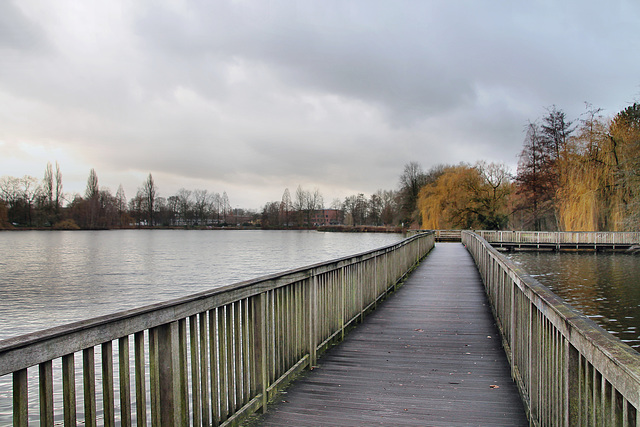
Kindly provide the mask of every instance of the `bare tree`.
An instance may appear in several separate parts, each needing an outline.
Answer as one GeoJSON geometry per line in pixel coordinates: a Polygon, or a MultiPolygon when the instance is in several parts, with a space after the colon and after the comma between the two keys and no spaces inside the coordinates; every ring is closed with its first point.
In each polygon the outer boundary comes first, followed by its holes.
{"type": "Polygon", "coordinates": [[[279,208],[279,212],[281,219],[281,223],[286,227],[290,226],[291,214],[293,207],[289,190],[287,187],[284,191],[279,208]]]}
{"type": "Polygon", "coordinates": [[[48,162],[46,167],[44,176],[43,181],[43,187],[42,185],[44,195],[46,199],[47,205],[47,209],[51,209],[53,205],[54,195],[54,180],[53,175],[52,166],[50,162],[48,162]]]}
{"type": "Polygon", "coordinates": [[[116,193],[115,198],[115,207],[117,211],[120,225],[121,227],[125,225],[124,222],[125,218],[126,206],[126,198],[124,190],[122,184],[120,184],[116,193]]]}
{"type": "Polygon", "coordinates": [[[212,195],[206,190],[200,190],[196,189],[193,193],[195,201],[194,208],[195,216],[200,225],[205,225],[212,209],[212,195]]]}
{"type": "Polygon", "coordinates": [[[97,197],[99,192],[98,178],[96,172],[93,167],[90,171],[85,192],[85,199],[89,200],[93,199],[97,197]]]}
{"type": "Polygon", "coordinates": [[[60,210],[62,203],[63,197],[63,193],[62,174],[58,162],[56,161],[55,184],[55,206],[56,214],[58,215],[60,214],[60,210]]]}
{"type": "Polygon", "coordinates": [[[231,207],[229,199],[227,194],[226,191],[224,191],[221,199],[221,203],[223,220],[226,224],[227,220],[227,216],[231,213],[231,207]]]}
{"type": "Polygon", "coordinates": [[[410,162],[405,165],[403,173],[400,177],[400,185],[399,196],[403,222],[413,222],[418,220],[417,211],[417,202],[419,191],[427,182],[427,177],[422,168],[417,162],[410,162]]]}
{"type": "Polygon", "coordinates": [[[190,222],[192,214],[192,206],[191,197],[192,191],[181,188],[176,194],[179,216],[184,225],[190,225],[190,222]]]}
{"type": "Polygon", "coordinates": [[[150,172],[145,182],[144,182],[142,190],[142,194],[144,201],[144,205],[149,223],[150,227],[154,225],[154,214],[155,202],[157,194],[157,190],[151,173],[150,172]]]}
{"type": "Polygon", "coordinates": [[[530,122],[527,126],[524,146],[520,156],[517,173],[518,193],[521,197],[518,209],[527,215],[524,226],[528,224],[538,231],[548,228],[553,216],[553,200],[555,196],[556,185],[555,174],[553,170],[553,159],[538,124],[530,122]]]}

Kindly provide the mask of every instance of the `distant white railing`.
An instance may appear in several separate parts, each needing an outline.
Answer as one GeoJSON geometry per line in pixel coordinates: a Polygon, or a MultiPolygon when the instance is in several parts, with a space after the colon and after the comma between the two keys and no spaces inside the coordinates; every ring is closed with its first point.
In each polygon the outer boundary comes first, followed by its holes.
{"type": "Polygon", "coordinates": [[[24,426],[37,421],[46,426],[62,423],[74,426],[80,421],[88,426],[137,425],[175,426],[228,425],[266,406],[268,399],[281,384],[306,367],[314,366],[319,353],[344,335],[346,329],[384,298],[434,245],[434,233],[419,233],[396,244],[353,256],[252,280],[163,303],[66,325],[0,342],[0,381],[12,374],[13,392],[0,398],[11,401],[14,426],[24,426]]]}
{"type": "MultiPolygon", "coordinates": [[[[576,310],[497,251],[482,236],[465,230],[462,234],[463,242],[474,258],[483,280],[512,370],[512,376],[517,383],[532,425],[559,426],[640,426],[640,354],[576,310]]],[[[524,232],[513,232],[520,233],[520,238],[558,238],[554,233],[529,235],[524,232]]],[[[633,233],[621,234],[617,236],[624,239],[633,239],[633,233]]],[[[596,232],[589,237],[599,238],[596,232]]]]}
{"type": "Polygon", "coordinates": [[[577,244],[628,245],[640,243],[640,232],[546,232],[524,231],[497,231],[478,230],[474,231],[490,243],[516,243],[539,244],[577,244]]]}

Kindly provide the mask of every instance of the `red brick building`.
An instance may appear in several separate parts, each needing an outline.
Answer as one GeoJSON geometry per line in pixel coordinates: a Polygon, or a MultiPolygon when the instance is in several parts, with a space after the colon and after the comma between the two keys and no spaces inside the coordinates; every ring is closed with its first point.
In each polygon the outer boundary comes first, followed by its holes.
{"type": "Polygon", "coordinates": [[[316,210],[312,215],[311,220],[313,226],[341,225],[343,222],[343,213],[341,210],[333,209],[324,209],[320,210],[316,210]]]}

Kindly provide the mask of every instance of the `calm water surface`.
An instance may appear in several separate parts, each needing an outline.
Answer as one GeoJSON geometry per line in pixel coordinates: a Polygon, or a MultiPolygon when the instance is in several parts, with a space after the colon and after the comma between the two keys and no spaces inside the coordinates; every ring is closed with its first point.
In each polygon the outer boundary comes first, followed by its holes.
{"type": "Polygon", "coordinates": [[[1,315],[0,340],[58,325],[184,296],[236,282],[361,252],[394,243],[402,239],[400,234],[342,233],[322,233],[313,231],[151,230],[114,230],[110,231],[33,231],[0,233],[0,311],[1,315]]]}
{"type": "Polygon", "coordinates": [[[507,256],[522,266],[534,277],[604,328],[637,350],[640,350],[640,256],[621,253],[514,252],[507,256]]]}

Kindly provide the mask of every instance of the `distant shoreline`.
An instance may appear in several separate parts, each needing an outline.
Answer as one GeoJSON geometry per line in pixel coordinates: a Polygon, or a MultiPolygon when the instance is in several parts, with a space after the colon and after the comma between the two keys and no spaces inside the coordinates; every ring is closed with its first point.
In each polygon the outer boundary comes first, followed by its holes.
{"type": "Polygon", "coordinates": [[[199,230],[203,231],[246,230],[298,231],[305,230],[311,231],[328,232],[365,233],[404,233],[408,230],[401,227],[387,226],[335,226],[303,227],[252,227],[236,226],[214,227],[198,226],[194,227],[178,226],[157,226],[155,227],[143,226],[141,227],[103,228],[95,228],[69,229],[46,227],[22,227],[0,228],[0,232],[41,231],[99,231],[122,230],[199,230]]]}

